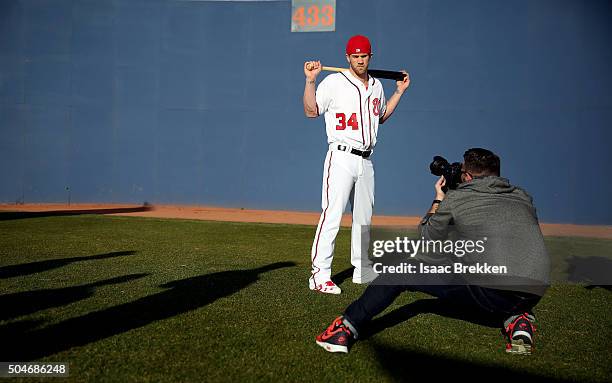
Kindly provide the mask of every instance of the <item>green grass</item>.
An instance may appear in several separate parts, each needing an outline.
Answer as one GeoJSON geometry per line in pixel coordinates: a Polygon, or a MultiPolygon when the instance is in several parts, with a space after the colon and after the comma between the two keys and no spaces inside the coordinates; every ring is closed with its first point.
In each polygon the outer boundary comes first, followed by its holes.
{"type": "MultiPolygon", "coordinates": [[[[458,377],[483,377],[498,381],[536,378],[563,381],[611,381],[610,353],[612,349],[612,302],[610,290],[560,283],[555,283],[536,309],[539,322],[536,353],[529,357],[507,356],[499,330],[450,317],[423,312],[356,344],[349,355],[329,354],[314,344],[314,339],[365,287],[344,281],[342,296],[331,296],[309,292],[307,285],[310,247],[315,228],[306,226],[251,224],[97,216],[69,216],[0,220],[0,361],[19,361],[27,359],[70,363],[71,381],[147,381],[158,382],[199,381],[392,381],[411,380],[419,376],[441,377],[442,372],[458,377]]],[[[612,241],[559,238],[546,238],[552,258],[574,255],[578,246],[589,255],[612,254],[612,241]]],[[[340,230],[334,266],[335,273],[349,268],[349,230],[340,230]]],[[[405,293],[383,315],[410,304],[407,309],[427,307],[429,297],[422,294],[405,293]]],[[[559,265],[553,275],[562,276],[567,272],[559,265]]]]}

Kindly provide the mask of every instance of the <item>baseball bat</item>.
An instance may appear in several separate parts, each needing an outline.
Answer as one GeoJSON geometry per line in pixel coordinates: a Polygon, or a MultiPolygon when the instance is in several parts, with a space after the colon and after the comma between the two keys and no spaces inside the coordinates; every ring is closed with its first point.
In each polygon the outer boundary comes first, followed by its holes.
{"type": "MultiPolygon", "coordinates": [[[[379,70],[371,69],[367,72],[372,76],[378,78],[389,79],[399,81],[403,80],[405,75],[404,73],[397,71],[379,70]]],[[[327,71],[340,72],[346,70],[347,68],[332,67],[326,66],[322,66],[322,70],[327,71]]]]}

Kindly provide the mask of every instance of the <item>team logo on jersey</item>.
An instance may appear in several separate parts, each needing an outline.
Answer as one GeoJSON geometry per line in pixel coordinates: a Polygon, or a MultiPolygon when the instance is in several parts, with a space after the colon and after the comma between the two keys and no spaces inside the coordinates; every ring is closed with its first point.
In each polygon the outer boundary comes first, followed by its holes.
{"type": "Polygon", "coordinates": [[[375,98],[372,102],[373,106],[373,112],[375,116],[379,116],[380,114],[380,100],[379,98],[375,98]]]}

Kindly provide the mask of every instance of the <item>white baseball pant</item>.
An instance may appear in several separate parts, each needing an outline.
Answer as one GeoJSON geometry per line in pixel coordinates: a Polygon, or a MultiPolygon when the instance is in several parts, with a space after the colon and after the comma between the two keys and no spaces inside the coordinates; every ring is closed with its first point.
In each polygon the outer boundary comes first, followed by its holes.
{"type": "Polygon", "coordinates": [[[312,265],[312,275],[315,285],[323,284],[331,279],[331,267],[334,253],[335,241],[340,226],[342,215],[349,199],[352,209],[351,254],[351,263],[355,268],[353,272],[353,283],[367,283],[376,277],[371,267],[371,262],[368,258],[368,252],[371,220],[374,202],[374,168],[371,159],[365,159],[357,155],[337,149],[338,144],[332,144],[327,154],[324,165],[322,196],[322,212],[313,243],[311,255],[312,265]]]}

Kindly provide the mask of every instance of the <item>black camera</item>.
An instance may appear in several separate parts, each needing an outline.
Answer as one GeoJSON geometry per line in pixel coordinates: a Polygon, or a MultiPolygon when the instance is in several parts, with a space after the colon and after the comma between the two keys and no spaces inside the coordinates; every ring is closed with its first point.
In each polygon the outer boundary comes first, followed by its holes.
{"type": "Polygon", "coordinates": [[[462,172],[461,169],[461,163],[458,162],[450,163],[444,158],[440,156],[434,156],[433,160],[430,165],[430,169],[431,173],[437,176],[442,176],[446,179],[446,183],[442,190],[446,193],[449,189],[453,190],[456,189],[457,185],[462,182],[461,177],[462,172]]]}

